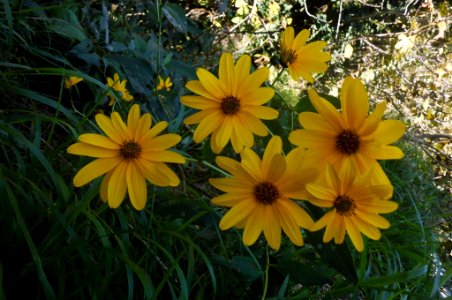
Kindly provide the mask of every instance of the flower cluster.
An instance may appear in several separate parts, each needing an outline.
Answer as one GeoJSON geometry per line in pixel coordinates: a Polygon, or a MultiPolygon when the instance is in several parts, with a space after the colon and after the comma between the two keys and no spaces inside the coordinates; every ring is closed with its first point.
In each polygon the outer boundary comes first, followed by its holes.
{"type": "MultiPolygon", "coordinates": [[[[250,55],[243,55],[235,62],[231,53],[222,53],[217,76],[202,67],[196,71],[198,80],[187,81],[186,88],[195,94],[180,97],[182,105],[198,110],[183,121],[187,125],[197,124],[193,134],[194,143],[200,143],[210,136],[210,147],[218,155],[230,143],[234,152],[240,154],[240,162],[222,155],[216,158],[217,165],[227,171],[232,177],[210,179],[210,184],[224,193],[211,199],[212,204],[230,208],[218,225],[223,231],[233,227],[243,229],[243,241],[245,245],[255,244],[262,232],[271,249],[281,248],[281,229],[295,245],[303,245],[302,228],[313,231],[325,228],[323,242],[330,242],[333,238],[336,244],[344,243],[346,232],[358,252],[364,249],[363,234],[371,239],[380,239],[380,229],[389,228],[389,222],[379,214],[397,210],[397,203],[390,201],[394,188],[377,160],[403,158],[403,152],[392,144],[404,134],[405,126],[400,120],[382,120],[386,103],[378,103],[370,115],[367,91],[361,81],[350,76],[344,79],[340,96],[340,110],[336,108],[313,89],[308,90],[309,98],[317,112],[301,112],[298,117],[301,128],[290,132],[289,141],[296,147],[286,154],[283,153],[281,136],[273,136],[266,145],[262,158],[252,148],[255,143],[255,136],[266,137],[269,132],[263,120],[273,120],[279,117],[279,111],[266,105],[275,96],[274,88],[264,85],[269,76],[269,69],[265,66],[252,71],[250,55]],[[306,207],[307,202],[329,210],[315,222],[306,207]]],[[[68,153],[98,158],[79,171],[74,178],[74,186],[81,186],[104,174],[100,187],[100,197],[112,208],[119,207],[127,192],[134,208],[140,210],[145,207],[147,197],[146,180],[158,186],[178,186],[179,178],[165,163],[185,163],[184,157],[167,149],[176,145],[182,139],[176,134],[157,135],[168,126],[166,122],[160,122],[151,128],[152,119],[150,114],[140,115],[140,108],[135,103],[129,111],[126,125],[117,112],[113,112],[110,118],[98,113],[95,120],[105,135],[88,133],[80,135],[79,141],[68,148],[68,153]]],[[[327,45],[322,41],[307,43],[310,33],[305,29],[295,36],[293,28],[289,27],[282,33],[280,45],[280,62],[294,80],[304,79],[312,83],[314,79],[313,74],[325,72],[331,55],[321,50],[327,45]]],[[[126,80],[121,81],[116,72],[113,79],[107,78],[107,86],[120,93],[123,100],[130,102],[133,98],[125,87],[126,80]]],[[[171,78],[158,77],[157,91],[172,88],[171,78]]],[[[110,106],[115,98],[110,94],[110,106]]]]}

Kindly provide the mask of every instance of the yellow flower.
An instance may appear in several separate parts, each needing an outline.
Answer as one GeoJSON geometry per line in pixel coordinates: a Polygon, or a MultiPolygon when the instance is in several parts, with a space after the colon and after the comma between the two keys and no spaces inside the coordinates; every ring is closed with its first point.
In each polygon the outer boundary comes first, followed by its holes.
{"type": "Polygon", "coordinates": [[[241,153],[241,163],[226,157],[217,157],[216,162],[220,167],[232,174],[233,178],[210,179],[210,183],[218,189],[227,193],[216,197],[211,200],[213,204],[232,208],[222,218],[219,225],[220,229],[226,230],[232,227],[244,228],[243,241],[245,245],[253,245],[263,230],[267,243],[275,250],[280,249],[281,237],[281,228],[295,245],[304,245],[300,227],[309,228],[313,223],[312,219],[303,209],[290,199],[307,199],[305,184],[314,180],[317,175],[316,169],[306,168],[303,161],[304,150],[300,149],[293,150],[285,157],[281,154],[282,148],[281,137],[275,136],[268,142],[262,161],[257,154],[246,147],[241,153]]]}
{"type": "Polygon", "coordinates": [[[310,30],[302,30],[294,39],[294,29],[288,26],[281,36],[280,46],[281,50],[280,56],[280,60],[283,67],[287,67],[291,76],[295,80],[299,80],[301,77],[311,83],[315,80],[311,74],[312,73],[321,73],[327,71],[327,61],[331,60],[331,56],[329,53],[320,51],[326,46],[326,42],[322,41],[317,41],[307,44],[306,42],[310,34],[310,30]]]}
{"type": "MultiPolygon", "coordinates": [[[[109,77],[107,79],[107,86],[109,87],[118,93],[120,93],[121,99],[125,101],[129,102],[135,98],[129,93],[129,92],[126,87],[127,80],[125,80],[121,81],[119,77],[118,73],[115,73],[113,79],[109,77]]],[[[113,94],[109,93],[108,94],[110,100],[108,104],[108,105],[112,106],[115,102],[115,98],[113,94]]]]}
{"type": "Polygon", "coordinates": [[[65,79],[64,85],[66,89],[70,89],[73,86],[82,81],[83,81],[83,78],[75,76],[70,76],[70,77],[65,79]]]}
{"type": "Polygon", "coordinates": [[[165,87],[167,91],[171,91],[170,90],[173,85],[173,83],[171,81],[170,77],[166,77],[168,78],[164,81],[162,77],[160,76],[158,76],[159,82],[157,89],[158,91],[164,89],[165,87]]]}
{"type": "Polygon", "coordinates": [[[186,85],[187,89],[197,94],[181,97],[181,102],[188,107],[202,110],[183,120],[185,124],[199,124],[194,133],[193,139],[197,144],[211,134],[211,147],[214,152],[219,154],[230,140],[234,149],[238,153],[245,147],[252,147],[254,143],[253,133],[260,136],[267,136],[268,130],[260,119],[276,119],[279,113],[275,109],[261,105],[268,102],[274,95],[274,90],[269,87],[259,87],[268,78],[269,72],[268,68],[263,67],[250,74],[251,60],[248,55],[242,56],[235,65],[231,53],[223,53],[220,59],[219,70],[219,79],[206,70],[201,68],[197,70],[198,80],[189,81],[186,85]]]}
{"type": "Polygon", "coordinates": [[[322,168],[329,162],[338,170],[345,161],[350,161],[355,168],[362,174],[369,168],[373,167],[375,172],[372,181],[375,183],[390,184],[389,180],[376,160],[395,159],[403,158],[403,153],[398,147],[388,145],[398,140],[403,135],[405,128],[403,122],[396,120],[381,120],[386,107],[386,102],[379,103],[371,115],[368,115],[369,106],[367,92],[359,79],[348,77],[343,82],[340,99],[342,112],[337,111],[331,103],[321,97],[313,90],[308,91],[311,102],[319,113],[305,112],[299,114],[299,121],[303,129],[293,131],[289,136],[289,140],[294,144],[300,147],[309,149],[306,159],[311,163],[322,168]]]}
{"type": "Polygon", "coordinates": [[[140,210],[145,207],[147,196],[146,179],[157,186],[178,186],[180,181],[176,174],[164,162],[179,163],[185,163],[185,158],[179,154],[165,149],[175,145],[181,140],[180,136],[176,134],[167,134],[156,136],[168,126],[167,122],[160,122],[151,128],[152,119],[149,113],[140,116],[140,107],[136,104],[130,109],[126,125],[117,112],[113,112],[110,118],[102,114],[96,115],[96,121],[100,128],[105,132],[106,136],[92,133],[79,135],[78,142],[68,147],[67,153],[98,158],[82,168],[75,176],[73,180],[74,186],[79,187],[88,183],[96,178],[105,174],[100,187],[100,195],[102,200],[108,203],[111,208],[117,208],[123,200],[127,191],[131,202],[135,209],[140,210]]]}
{"type": "Polygon", "coordinates": [[[332,207],[333,209],[328,212],[313,225],[309,230],[316,231],[326,226],[326,228],[323,238],[323,242],[327,243],[334,238],[335,243],[339,244],[343,243],[346,231],[357,251],[362,251],[364,247],[361,232],[370,238],[376,240],[380,239],[381,235],[379,228],[385,229],[390,227],[389,222],[378,214],[383,213],[389,213],[395,211],[398,207],[397,203],[388,200],[386,196],[392,187],[389,185],[373,185],[369,183],[373,172],[371,168],[363,175],[359,176],[353,167],[350,163],[345,163],[337,174],[331,165],[327,165],[325,179],[322,184],[310,183],[306,184],[306,189],[313,196],[308,200],[315,205],[322,207],[332,207]]]}

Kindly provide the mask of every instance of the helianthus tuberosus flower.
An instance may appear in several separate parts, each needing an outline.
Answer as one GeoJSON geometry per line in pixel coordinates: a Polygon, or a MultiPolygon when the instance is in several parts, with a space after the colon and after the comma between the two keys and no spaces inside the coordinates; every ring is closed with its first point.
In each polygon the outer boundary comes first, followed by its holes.
{"type": "Polygon", "coordinates": [[[232,174],[233,178],[210,179],[210,183],[218,189],[226,193],[212,199],[211,202],[216,205],[231,207],[221,220],[219,226],[223,231],[233,227],[244,228],[243,241],[245,245],[253,245],[263,231],[269,245],[276,250],[280,248],[281,228],[295,245],[304,245],[300,227],[309,228],[313,223],[312,219],[300,206],[290,199],[306,199],[307,195],[305,188],[306,183],[315,180],[317,173],[316,169],[308,168],[304,165],[303,158],[304,149],[294,149],[285,157],[281,154],[282,148],[281,137],[275,136],[269,141],[261,161],[257,154],[246,147],[241,153],[241,163],[226,157],[217,157],[216,161],[219,166],[232,174]]]}
{"type": "MultiPolygon", "coordinates": [[[[107,86],[118,93],[119,93],[120,96],[122,100],[129,102],[133,100],[134,98],[129,92],[126,87],[127,80],[126,79],[121,81],[119,77],[118,73],[114,73],[114,75],[113,79],[109,77],[107,79],[107,86]]],[[[115,97],[112,93],[108,93],[110,100],[108,104],[108,105],[112,106],[113,105],[115,101],[115,97]]]]}
{"type": "Polygon", "coordinates": [[[75,76],[70,76],[70,77],[65,79],[64,85],[66,89],[70,89],[73,86],[82,81],[83,81],[83,78],[75,76]]]}
{"type": "Polygon", "coordinates": [[[371,115],[368,115],[369,107],[367,91],[359,79],[348,77],[343,82],[340,98],[342,111],[340,112],[329,102],[321,97],[312,89],[308,91],[310,100],[318,113],[308,112],[301,112],[298,119],[303,128],[292,132],[289,136],[289,140],[297,146],[308,149],[307,159],[314,165],[321,167],[330,162],[338,171],[345,161],[350,161],[355,168],[362,174],[369,168],[373,167],[375,172],[372,181],[384,184],[390,184],[389,180],[376,160],[397,159],[403,158],[403,152],[397,147],[389,145],[399,139],[405,131],[404,123],[398,120],[381,120],[386,107],[386,102],[379,103],[371,115]]]}
{"type": "Polygon", "coordinates": [[[181,182],[177,176],[165,163],[185,163],[185,158],[179,154],[168,150],[167,149],[177,144],[181,138],[176,134],[157,135],[168,126],[167,122],[160,122],[151,128],[152,119],[149,113],[140,116],[140,107],[136,104],[130,109],[126,125],[117,112],[113,112],[110,118],[102,114],[96,115],[96,121],[100,128],[105,132],[106,136],[92,133],[79,135],[78,142],[68,147],[67,152],[71,154],[95,157],[96,159],[82,168],[75,176],[73,180],[74,186],[79,187],[88,183],[96,178],[105,174],[100,187],[100,195],[102,200],[107,202],[111,208],[117,208],[123,200],[127,192],[134,208],[140,210],[145,207],[147,196],[146,179],[157,186],[177,186],[181,182]]]}
{"type": "Polygon", "coordinates": [[[322,49],[326,46],[326,42],[322,41],[317,41],[307,44],[306,43],[310,34],[310,30],[303,30],[294,37],[294,29],[288,26],[281,36],[280,47],[280,60],[283,67],[287,67],[290,75],[295,80],[299,80],[300,77],[312,83],[314,80],[312,73],[321,73],[326,71],[327,67],[326,62],[331,59],[331,55],[326,52],[322,52],[322,49]]]}
{"type": "Polygon", "coordinates": [[[199,80],[188,81],[186,88],[198,95],[181,96],[181,102],[188,107],[202,110],[184,119],[185,124],[199,124],[195,130],[193,138],[197,144],[211,134],[211,147],[214,152],[219,154],[230,140],[234,149],[238,153],[245,147],[252,147],[254,143],[254,135],[265,136],[269,133],[261,119],[269,120],[277,118],[279,113],[275,109],[261,105],[268,102],[274,95],[274,90],[269,87],[261,87],[262,83],[268,78],[269,72],[268,68],[263,67],[250,74],[251,60],[248,55],[241,56],[235,65],[231,53],[225,53],[220,57],[219,72],[219,79],[207,70],[200,68],[196,71],[199,80]]]}
{"type": "Polygon", "coordinates": [[[357,251],[362,251],[364,247],[361,232],[370,238],[376,240],[380,239],[381,235],[379,228],[385,229],[390,227],[389,222],[378,214],[383,213],[389,213],[395,211],[398,207],[397,203],[388,200],[386,196],[392,187],[389,185],[372,185],[369,177],[373,176],[372,168],[362,175],[358,175],[350,162],[346,162],[337,173],[331,165],[327,165],[325,179],[322,184],[314,183],[308,183],[306,186],[307,191],[312,195],[309,200],[312,204],[322,207],[330,207],[332,208],[309,229],[312,231],[316,231],[326,227],[323,239],[324,243],[328,242],[334,238],[335,243],[339,244],[343,243],[346,231],[357,251]]]}
{"type": "Polygon", "coordinates": [[[171,91],[170,90],[173,85],[173,83],[171,81],[170,77],[166,77],[168,78],[165,80],[160,76],[158,76],[159,82],[158,87],[157,85],[157,90],[159,91],[165,88],[167,91],[171,91]]]}

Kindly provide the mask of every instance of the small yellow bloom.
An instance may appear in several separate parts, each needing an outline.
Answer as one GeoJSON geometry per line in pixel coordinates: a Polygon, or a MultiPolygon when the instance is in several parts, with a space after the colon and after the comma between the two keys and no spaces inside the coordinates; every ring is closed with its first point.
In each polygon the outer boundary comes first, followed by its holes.
{"type": "Polygon", "coordinates": [[[231,53],[223,53],[220,59],[218,77],[203,68],[197,70],[198,80],[190,80],[185,87],[198,95],[181,96],[181,102],[188,107],[201,110],[185,119],[184,123],[189,125],[199,123],[194,133],[193,138],[196,143],[200,142],[211,134],[211,147],[214,153],[220,153],[225,146],[231,141],[234,150],[238,153],[246,147],[251,148],[254,143],[254,134],[265,137],[269,132],[261,119],[269,120],[277,118],[279,114],[278,110],[262,105],[271,100],[275,91],[269,87],[261,87],[262,83],[269,77],[269,69],[263,66],[250,75],[251,61],[250,55],[242,55],[235,65],[231,53]]]}
{"type": "MultiPolygon", "coordinates": [[[[109,77],[107,79],[107,86],[115,91],[120,94],[122,100],[129,102],[135,98],[129,93],[129,92],[126,87],[127,80],[125,80],[121,81],[119,77],[118,73],[115,73],[113,79],[109,77]]],[[[108,104],[108,105],[112,106],[115,102],[115,98],[113,94],[109,93],[108,94],[110,100],[108,104]]]]}
{"type": "Polygon", "coordinates": [[[159,91],[165,88],[166,88],[167,91],[171,91],[170,90],[173,85],[173,83],[171,81],[170,77],[166,77],[168,78],[164,81],[162,77],[158,75],[159,83],[157,87],[158,92],[159,91]]]}
{"type": "Polygon", "coordinates": [[[369,106],[367,91],[359,79],[355,79],[350,76],[343,81],[340,98],[342,111],[340,112],[329,102],[321,97],[312,89],[308,91],[309,97],[318,113],[308,112],[301,112],[298,118],[303,129],[293,131],[289,136],[289,141],[299,147],[308,148],[307,160],[322,169],[328,164],[332,164],[337,171],[346,161],[350,161],[359,174],[362,174],[370,168],[374,168],[373,183],[391,184],[377,160],[399,159],[404,156],[403,152],[397,147],[390,145],[399,139],[405,132],[405,126],[403,122],[398,120],[381,120],[387,106],[385,102],[379,103],[371,115],[368,114],[369,106]]]}
{"type": "Polygon", "coordinates": [[[318,173],[316,169],[306,167],[303,160],[304,154],[304,149],[294,149],[286,156],[282,156],[282,139],[275,135],[269,142],[261,160],[257,154],[249,148],[245,148],[241,153],[241,163],[226,157],[216,157],[216,163],[231,174],[233,178],[218,178],[209,180],[212,185],[225,193],[212,199],[211,202],[216,205],[231,207],[221,220],[219,226],[223,231],[233,227],[244,228],[243,241],[245,245],[253,245],[263,231],[269,246],[276,250],[280,248],[281,228],[295,245],[302,246],[303,242],[300,227],[309,228],[313,223],[311,218],[302,207],[290,199],[307,199],[307,193],[305,189],[306,183],[314,181],[318,173]]]}
{"type": "Polygon", "coordinates": [[[157,186],[177,186],[180,182],[178,176],[164,163],[185,163],[185,158],[179,154],[166,149],[178,144],[182,137],[176,134],[157,135],[168,126],[167,122],[160,122],[151,128],[152,119],[149,113],[140,116],[140,107],[136,104],[130,109],[126,125],[117,112],[113,112],[110,118],[102,114],[97,114],[95,118],[98,125],[107,136],[91,133],[79,135],[78,142],[68,147],[67,153],[98,158],[83,167],[75,176],[73,180],[74,186],[79,187],[84,185],[98,177],[104,175],[100,188],[100,195],[102,200],[108,203],[111,208],[117,208],[122,202],[128,191],[130,201],[135,209],[142,210],[145,206],[147,198],[147,192],[146,179],[157,186]]]}
{"type": "Polygon", "coordinates": [[[73,86],[82,81],[83,81],[83,78],[75,76],[70,76],[70,77],[65,79],[64,85],[66,89],[70,89],[73,86]]]}
{"type": "Polygon", "coordinates": [[[395,211],[398,207],[397,203],[388,200],[387,195],[392,188],[390,185],[372,185],[370,179],[373,175],[373,170],[369,169],[366,173],[360,176],[353,167],[351,163],[345,163],[337,174],[331,165],[327,165],[325,179],[322,184],[314,183],[307,183],[306,188],[311,195],[308,199],[312,204],[322,207],[330,207],[332,208],[309,229],[312,231],[316,231],[326,227],[323,238],[323,242],[327,243],[334,238],[335,243],[339,244],[343,243],[346,231],[357,251],[362,251],[364,247],[361,232],[365,235],[374,240],[380,239],[381,235],[379,228],[386,229],[390,226],[389,222],[378,214],[383,213],[389,213],[395,211]]]}
{"type": "Polygon", "coordinates": [[[314,79],[311,73],[322,73],[326,71],[327,67],[326,61],[331,60],[331,55],[326,52],[322,52],[322,49],[326,46],[326,42],[322,41],[317,41],[307,44],[306,42],[310,34],[309,30],[303,30],[294,37],[294,29],[290,26],[281,34],[280,49],[280,60],[283,67],[287,67],[291,76],[295,80],[299,80],[301,77],[311,83],[315,80],[314,79]]]}

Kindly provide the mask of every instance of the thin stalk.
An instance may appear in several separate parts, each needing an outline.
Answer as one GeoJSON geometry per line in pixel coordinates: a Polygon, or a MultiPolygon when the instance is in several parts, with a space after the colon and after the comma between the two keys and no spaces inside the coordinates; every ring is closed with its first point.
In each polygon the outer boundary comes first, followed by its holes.
{"type": "Polygon", "coordinates": [[[269,255],[268,244],[266,247],[266,263],[265,276],[264,287],[263,294],[261,300],[265,300],[267,292],[268,287],[269,271],[269,255]]]}

